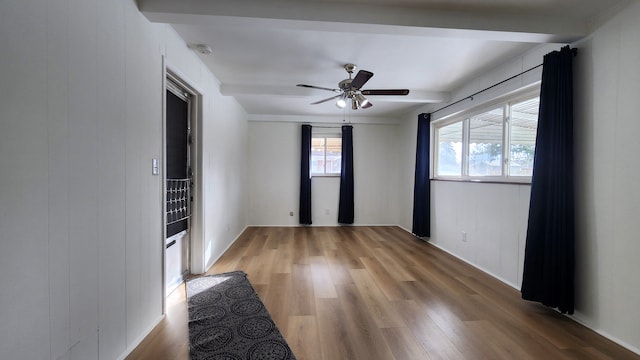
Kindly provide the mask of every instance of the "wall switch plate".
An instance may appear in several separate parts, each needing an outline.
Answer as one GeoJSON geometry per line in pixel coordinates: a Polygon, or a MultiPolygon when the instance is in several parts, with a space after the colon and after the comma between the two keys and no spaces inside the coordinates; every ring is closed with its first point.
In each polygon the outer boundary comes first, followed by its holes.
{"type": "Polygon", "coordinates": [[[157,159],[152,159],[152,175],[159,175],[159,160],[157,159]]]}

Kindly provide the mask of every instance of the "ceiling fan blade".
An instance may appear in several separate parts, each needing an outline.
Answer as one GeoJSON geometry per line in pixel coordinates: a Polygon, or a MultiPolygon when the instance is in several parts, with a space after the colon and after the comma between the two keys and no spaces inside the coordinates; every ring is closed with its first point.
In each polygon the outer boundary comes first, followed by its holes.
{"type": "Polygon", "coordinates": [[[395,95],[399,95],[403,96],[409,94],[409,90],[407,89],[378,89],[374,90],[361,90],[362,95],[388,95],[386,96],[395,95]]]}
{"type": "Polygon", "coordinates": [[[361,106],[362,109],[366,109],[372,107],[373,105],[371,101],[368,101],[366,104],[361,106]]]}
{"type": "Polygon", "coordinates": [[[351,83],[351,87],[356,89],[360,89],[374,74],[371,72],[364,70],[360,70],[355,77],[351,83]]]}
{"type": "Polygon", "coordinates": [[[342,97],[342,94],[341,94],[325,99],[315,102],[311,103],[313,105],[322,103],[336,99],[342,97]]]}
{"type": "Polygon", "coordinates": [[[336,92],[341,92],[341,90],[339,89],[334,89],[322,87],[315,86],[311,85],[303,84],[297,84],[296,86],[300,87],[311,88],[315,89],[326,90],[336,92]]]}

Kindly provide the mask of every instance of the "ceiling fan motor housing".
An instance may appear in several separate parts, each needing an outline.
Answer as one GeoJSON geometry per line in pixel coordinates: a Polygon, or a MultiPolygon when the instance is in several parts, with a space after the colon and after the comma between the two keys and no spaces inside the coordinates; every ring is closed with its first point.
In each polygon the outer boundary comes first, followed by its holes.
{"type": "Polygon", "coordinates": [[[349,63],[344,65],[344,69],[350,74],[350,78],[351,77],[352,72],[356,70],[357,66],[353,64],[349,63]]]}
{"type": "Polygon", "coordinates": [[[339,88],[344,91],[349,91],[351,88],[352,79],[350,78],[348,79],[342,80],[338,85],[339,88]]]}
{"type": "MultiPolygon", "coordinates": [[[[338,86],[342,91],[347,92],[349,92],[354,89],[352,89],[351,84],[353,80],[352,77],[352,73],[356,70],[357,66],[353,64],[349,63],[348,63],[344,65],[344,67],[345,71],[349,74],[349,78],[341,81],[342,82],[339,82],[338,86]]],[[[353,95],[351,94],[346,94],[348,95],[353,95]]],[[[347,97],[351,98],[351,96],[347,97]]]]}

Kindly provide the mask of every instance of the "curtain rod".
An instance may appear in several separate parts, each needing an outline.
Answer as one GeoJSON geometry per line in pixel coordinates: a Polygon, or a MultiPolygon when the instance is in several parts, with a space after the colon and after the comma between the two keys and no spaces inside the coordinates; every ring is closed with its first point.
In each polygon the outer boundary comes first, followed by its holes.
{"type": "Polygon", "coordinates": [[[491,89],[513,79],[526,73],[538,68],[542,66],[542,64],[539,64],[520,73],[506,79],[474,93],[461,99],[431,112],[431,114],[435,113],[448,108],[468,99],[473,100],[473,97],[481,93],[491,89]]]}
{"type": "MultiPolygon", "coordinates": [[[[544,64],[539,64],[522,72],[497,83],[472,94],[459,100],[431,112],[431,114],[435,113],[450,107],[468,99],[473,100],[473,97],[481,93],[491,89],[513,79],[524,74],[529,72],[542,66],[544,64]]],[[[575,48],[571,49],[573,56],[577,56],[577,50],[578,49],[575,48]]]]}

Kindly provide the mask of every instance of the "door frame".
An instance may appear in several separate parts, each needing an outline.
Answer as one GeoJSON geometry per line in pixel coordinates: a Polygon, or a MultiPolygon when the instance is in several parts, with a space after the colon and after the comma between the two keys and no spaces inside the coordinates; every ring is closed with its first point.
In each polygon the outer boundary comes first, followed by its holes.
{"type": "Polygon", "coordinates": [[[189,268],[192,275],[204,272],[203,240],[204,236],[203,221],[203,215],[204,211],[203,200],[202,145],[203,92],[183,73],[163,56],[162,87],[162,163],[161,206],[162,240],[162,274],[163,312],[166,313],[166,299],[167,295],[165,287],[166,253],[165,241],[167,224],[165,215],[166,209],[166,111],[167,101],[166,97],[167,79],[179,85],[191,95],[191,125],[192,146],[191,151],[191,164],[193,172],[193,186],[191,192],[193,199],[191,213],[189,253],[189,268]]]}

